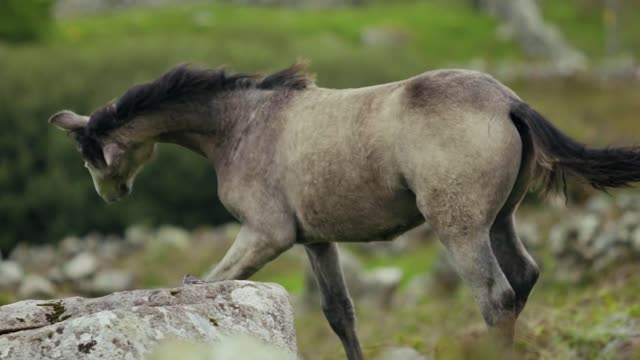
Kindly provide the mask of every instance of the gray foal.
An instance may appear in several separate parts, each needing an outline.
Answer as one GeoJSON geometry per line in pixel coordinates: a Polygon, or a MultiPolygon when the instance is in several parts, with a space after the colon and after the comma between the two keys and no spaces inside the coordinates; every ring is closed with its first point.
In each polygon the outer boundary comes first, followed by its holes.
{"type": "MultiPolygon", "coordinates": [[[[623,186],[640,180],[640,149],[636,147],[594,149],[573,141],[519,99],[515,93],[485,73],[461,70],[434,70],[406,80],[371,87],[339,90],[316,87],[301,65],[265,76],[230,74],[221,69],[195,69],[180,65],[154,81],[132,87],[123,96],[86,117],[64,110],[49,118],[49,122],[72,133],[100,196],[109,203],[130,193],[135,175],[152,156],[157,142],[176,143],[208,158],[214,167],[218,178],[220,201],[243,225],[232,247],[205,280],[214,281],[247,278],[295,244],[304,245],[322,293],[322,308],[331,327],[339,337],[350,360],[363,358],[356,331],[354,310],[338,260],[336,242],[389,240],[427,220],[433,226],[463,279],[470,286],[487,324],[507,345],[513,341],[515,323],[539,275],[538,267],[516,235],[514,213],[534,179],[547,191],[564,184],[565,175],[579,176],[598,189],[623,186]]],[[[198,279],[188,276],[184,283],[198,283],[198,279]]]]}

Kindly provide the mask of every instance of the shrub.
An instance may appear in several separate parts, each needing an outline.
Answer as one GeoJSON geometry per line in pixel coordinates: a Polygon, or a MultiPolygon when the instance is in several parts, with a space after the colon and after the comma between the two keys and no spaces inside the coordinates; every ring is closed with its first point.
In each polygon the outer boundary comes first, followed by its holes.
{"type": "Polygon", "coordinates": [[[0,3],[0,39],[16,42],[30,41],[38,39],[45,35],[50,28],[51,24],[51,13],[54,0],[31,0],[27,1],[21,0],[2,0],[0,3]]]}

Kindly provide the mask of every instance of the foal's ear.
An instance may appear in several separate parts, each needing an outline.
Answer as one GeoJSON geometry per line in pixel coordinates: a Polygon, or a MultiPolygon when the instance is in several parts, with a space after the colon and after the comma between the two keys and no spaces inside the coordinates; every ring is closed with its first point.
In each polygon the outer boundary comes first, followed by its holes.
{"type": "Polygon", "coordinates": [[[48,120],[49,123],[61,129],[66,130],[76,130],[85,127],[89,121],[89,117],[85,116],[79,115],[71,111],[63,110],[52,115],[48,120]]]}
{"type": "Polygon", "coordinates": [[[124,154],[124,148],[120,145],[116,143],[108,143],[103,146],[103,153],[105,161],[108,167],[112,165],[118,158],[124,154]]]}

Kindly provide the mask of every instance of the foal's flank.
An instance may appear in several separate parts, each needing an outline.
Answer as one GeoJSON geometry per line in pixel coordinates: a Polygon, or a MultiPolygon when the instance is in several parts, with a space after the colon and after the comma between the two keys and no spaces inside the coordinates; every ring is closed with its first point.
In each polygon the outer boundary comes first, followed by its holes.
{"type": "MultiPolygon", "coordinates": [[[[640,148],[636,146],[600,149],[588,147],[567,137],[495,79],[480,72],[461,70],[436,70],[394,83],[355,89],[328,89],[316,87],[302,65],[297,64],[267,76],[231,74],[222,69],[196,69],[179,65],[152,82],[133,86],[116,101],[85,117],[66,110],[55,114],[48,121],[72,134],[94,181],[97,192],[107,201],[116,201],[129,193],[140,167],[151,158],[157,142],[176,143],[209,159],[216,171],[221,202],[243,225],[236,240],[222,260],[206,278],[210,281],[247,278],[295,244],[304,245],[322,293],[322,308],[330,325],[342,342],[348,359],[363,359],[356,330],[354,309],[338,262],[337,242],[388,240],[428,220],[451,256],[460,275],[471,288],[487,325],[506,345],[513,341],[515,323],[538,277],[539,269],[516,235],[514,215],[527,189],[537,181],[547,192],[563,187],[566,175],[583,178],[598,190],[640,182],[640,148]]],[[[191,276],[185,278],[185,285],[199,282],[191,276]]]]}

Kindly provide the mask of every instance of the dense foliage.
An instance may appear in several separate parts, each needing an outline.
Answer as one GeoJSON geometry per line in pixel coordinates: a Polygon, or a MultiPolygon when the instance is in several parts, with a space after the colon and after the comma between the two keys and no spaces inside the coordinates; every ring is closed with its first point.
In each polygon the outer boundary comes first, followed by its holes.
{"type": "Polygon", "coordinates": [[[52,0],[32,0],[28,1],[20,0],[4,0],[0,2],[0,39],[16,42],[22,42],[37,39],[45,35],[51,24],[51,13],[54,1],[52,0]]]}
{"type": "Polygon", "coordinates": [[[0,117],[3,129],[0,139],[0,186],[2,197],[0,208],[3,229],[0,233],[0,248],[6,250],[19,241],[45,242],[59,238],[68,233],[85,233],[89,231],[119,231],[127,222],[155,222],[177,223],[189,226],[225,221],[231,219],[217,203],[215,176],[212,167],[201,158],[186,151],[162,145],[157,159],[141,174],[133,194],[126,202],[108,206],[96,195],[90,177],[74,147],[72,139],[63,132],[49,126],[46,120],[54,112],[67,107],[82,113],[88,113],[98,105],[116,96],[131,83],[134,69],[146,69],[146,75],[163,70],[165,63],[152,66],[139,63],[142,56],[123,59],[116,65],[106,57],[51,52],[47,58],[29,55],[17,59],[0,56],[0,117]]]}

